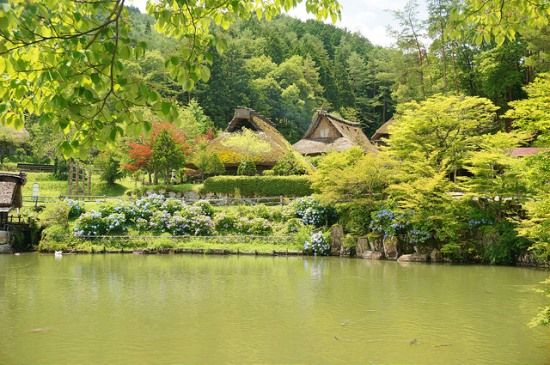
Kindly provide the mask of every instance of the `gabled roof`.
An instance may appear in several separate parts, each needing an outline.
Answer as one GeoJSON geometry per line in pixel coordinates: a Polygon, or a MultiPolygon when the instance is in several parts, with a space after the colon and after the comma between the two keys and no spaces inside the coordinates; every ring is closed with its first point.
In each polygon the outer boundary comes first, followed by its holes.
{"type": "Polygon", "coordinates": [[[360,147],[366,152],[375,152],[376,148],[372,145],[362,130],[359,123],[349,121],[331,114],[325,111],[317,111],[314,116],[313,120],[303,138],[292,146],[303,155],[316,155],[333,151],[344,151],[356,146],[360,147]],[[326,138],[319,138],[315,136],[317,130],[323,122],[328,122],[335,133],[331,136],[326,138]]]}
{"type": "Polygon", "coordinates": [[[371,138],[374,144],[379,142],[381,138],[387,138],[390,134],[388,129],[394,122],[394,118],[392,117],[379,128],[378,128],[374,134],[371,138]]]}
{"type": "Polygon", "coordinates": [[[21,186],[26,183],[26,174],[22,173],[18,174],[10,173],[4,173],[0,172],[0,208],[4,211],[8,210],[14,207],[22,207],[22,201],[21,186]]]}
{"type": "MultiPolygon", "coordinates": [[[[269,143],[271,147],[270,151],[259,155],[254,158],[256,165],[271,167],[275,165],[277,161],[290,152],[295,152],[290,143],[277,130],[271,121],[250,108],[239,107],[235,111],[234,117],[229,123],[227,129],[218,137],[210,142],[208,147],[211,151],[216,152],[226,167],[234,167],[239,165],[242,159],[242,152],[224,145],[223,142],[227,137],[234,133],[239,133],[245,128],[252,130],[261,138],[269,143]]],[[[310,172],[314,170],[313,166],[297,154],[303,163],[310,172]]]]}

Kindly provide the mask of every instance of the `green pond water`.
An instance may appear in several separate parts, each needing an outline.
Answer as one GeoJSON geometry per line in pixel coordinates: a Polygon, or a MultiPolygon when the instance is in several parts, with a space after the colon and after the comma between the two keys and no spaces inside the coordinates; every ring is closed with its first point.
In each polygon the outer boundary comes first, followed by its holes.
{"type": "Polygon", "coordinates": [[[412,264],[333,258],[167,255],[65,255],[57,259],[53,254],[0,255],[0,364],[331,364],[550,364],[550,328],[529,329],[526,325],[546,299],[531,290],[548,276],[548,272],[524,268],[412,264]]]}

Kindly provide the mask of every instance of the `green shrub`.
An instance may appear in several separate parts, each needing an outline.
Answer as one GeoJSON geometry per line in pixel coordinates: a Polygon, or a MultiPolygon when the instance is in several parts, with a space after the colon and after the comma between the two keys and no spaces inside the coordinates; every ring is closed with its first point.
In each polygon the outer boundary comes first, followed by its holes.
{"type": "Polygon", "coordinates": [[[516,263],[517,259],[522,253],[526,251],[530,244],[526,238],[518,236],[513,223],[505,221],[500,223],[495,227],[489,227],[495,232],[496,240],[486,245],[484,251],[483,260],[488,263],[493,264],[511,265],[516,263]]]}
{"type": "Polygon", "coordinates": [[[47,226],[57,225],[63,227],[68,227],[68,223],[69,217],[70,207],[68,203],[64,201],[61,201],[55,204],[48,204],[45,209],[41,214],[40,217],[43,227],[49,227],[47,226]]]}
{"type": "Polygon", "coordinates": [[[308,176],[219,176],[206,179],[202,190],[207,193],[212,193],[233,194],[237,188],[242,196],[306,196],[312,193],[310,182],[308,176]]]}
{"type": "Polygon", "coordinates": [[[18,170],[17,167],[17,163],[13,162],[5,162],[1,164],[0,165],[0,170],[3,171],[7,171],[14,172],[18,170]]]}
{"type": "Polygon", "coordinates": [[[66,202],[69,206],[68,218],[70,219],[74,219],[79,218],[81,214],[85,213],[85,206],[83,201],[79,201],[70,199],[67,199],[66,202]]]}
{"type": "Polygon", "coordinates": [[[330,252],[330,245],[328,237],[328,233],[326,234],[320,231],[316,232],[311,232],[309,239],[304,242],[304,253],[311,254],[316,256],[318,255],[327,256],[330,252]]]}
{"type": "Polygon", "coordinates": [[[239,175],[252,176],[256,174],[257,170],[256,166],[253,160],[251,159],[244,159],[239,165],[237,170],[237,174],[239,175]]]}
{"type": "Polygon", "coordinates": [[[272,170],[274,174],[279,176],[300,175],[306,173],[306,169],[293,152],[288,152],[280,159],[276,163],[272,170]]]}

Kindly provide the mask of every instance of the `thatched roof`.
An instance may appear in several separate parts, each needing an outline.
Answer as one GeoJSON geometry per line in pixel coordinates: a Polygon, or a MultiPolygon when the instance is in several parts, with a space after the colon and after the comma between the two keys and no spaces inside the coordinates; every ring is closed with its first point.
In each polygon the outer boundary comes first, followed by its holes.
{"type": "Polygon", "coordinates": [[[349,121],[330,114],[325,111],[317,111],[314,116],[312,122],[302,139],[292,146],[303,155],[317,155],[333,151],[344,151],[356,146],[360,147],[366,152],[376,152],[375,148],[370,142],[362,130],[359,123],[349,121]]]}
{"type": "Polygon", "coordinates": [[[394,122],[394,118],[392,117],[379,128],[378,128],[374,134],[371,139],[374,144],[378,145],[385,144],[383,140],[382,139],[388,138],[390,134],[389,129],[389,128],[394,122]]]}
{"type": "Polygon", "coordinates": [[[8,173],[4,173],[0,172],[0,211],[6,212],[15,207],[18,208],[22,207],[22,195],[21,188],[26,182],[26,174],[22,173],[18,174],[8,173]]]}
{"type": "MultiPolygon", "coordinates": [[[[235,167],[239,165],[243,156],[243,151],[223,145],[224,140],[234,133],[240,133],[245,128],[253,131],[260,138],[269,143],[271,148],[270,151],[257,155],[253,158],[257,166],[262,166],[268,168],[273,167],[279,159],[289,152],[295,152],[290,144],[277,130],[271,121],[253,110],[248,108],[239,107],[235,111],[234,117],[229,123],[227,129],[218,137],[210,142],[208,149],[218,154],[219,157],[226,167],[235,167]]],[[[307,165],[309,171],[314,168],[309,163],[302,158],[305,165],[307,165]]]]}

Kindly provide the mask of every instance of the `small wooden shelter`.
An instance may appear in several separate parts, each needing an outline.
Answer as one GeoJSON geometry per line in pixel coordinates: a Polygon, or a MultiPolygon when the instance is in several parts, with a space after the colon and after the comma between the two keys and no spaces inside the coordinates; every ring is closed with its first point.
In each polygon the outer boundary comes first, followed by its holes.
{"type": "Polygon", "coordinates": [[[224,165],[227,173],[232,174],[236,173],[238,167],[243,157],[243,152],[231,147],[224,145],[224,141],[232,134],[242,132],[244,128],[251,130],[260,138],[269,143],[271,149],[267,152],[252,156],[258,171],[263,171],[272,168],[282,157],[288,153],[294,153],[303,160],[302,163],[309,169],[313,170],[313,167],[301,156],[295,152],[291,145],[277,130],[271,121],[250,108],[240,107],[235,110],[234,118],[229,122],[227,129],[218,137],[210,142],[208,149],[217,154],[224,165]]]}
{"type": "Polygon", "coordinates": [[[21,208],[23,203],[22,192],[22,186],[25,185],[27,178],[25,173],[21,173],[17,174],[0,172],[0,226],[7,222],[9,211],[14,208],[21,208]]]}
{"type": "Polygon", "coordinates": [[[394,122],[394,118],[392,117],[379,128],[376,131],[372,137],[371,140],[376,146],[384,146],[388,145],[386,140],[390,137],[389,128],[394,122]]]}
{"type": "Polygon", "coordinates": [[[353,147],[358,146],[362,148],[365,152],[375,152],[376,148],[371,143],[362,130],[359,123],[349,121],[331,114],[325,111],[317,111],[314,116],[312,122],[302,139],[293,145],[296,150],[303,155],[313,156],[334,151],[338,152],[345,151],[353,147]]]}

